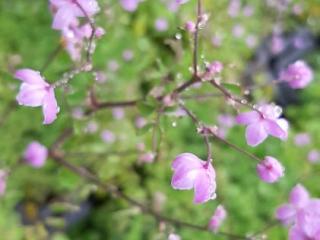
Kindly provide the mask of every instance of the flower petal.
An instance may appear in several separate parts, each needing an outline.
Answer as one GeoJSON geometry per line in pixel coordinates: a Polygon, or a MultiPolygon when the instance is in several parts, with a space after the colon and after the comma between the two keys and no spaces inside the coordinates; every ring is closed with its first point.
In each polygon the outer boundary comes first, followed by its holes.
{"type": "Polygon", "coordinates": [[[266,120],[263,121],[264,126],[268,134],[269,134],[282,140],[286,139],[288,135],[286,131],[275,121],[266,119],[266,120]]]}
{"type": "Polygon", "coordinates": [[[241,113],[236,117],[236,121],[238,124],[242,124],[245,125],[254,123],[259,121],[261,118],[260,114],[256,111],[253,111],[249,112],[241,113]]]}
{"type": "Polygon", "coordinates": [[[41,106],[43,104],[43,100],[47,92],[43,86],[39,85],[32,85],[27,83],[23,83],[20,88],[20,90],[16,98],[17,102],[21,105],[33,107],[41,106]]]}
{"type": "Polygon", "coordinates": [[[216,191],[216,186],[215,179],[209,174],[208,174],[206,170],[200,171],[196,178],[194,184],[194,193],[195,191],[194,199],[194,203],[199,204],[199,203],[203,203],[211,199],[215,199],[216,198],[215,189],[216,191]]]}
{"type": "Polygon", "coordinates": [[[292,190],[290,194],[290,198],[289,202],[295,206],[299,208],[301,208],[305,206],[308,202],[310,197],[308,192],[301,184],[297,184],[292,190]]]}
{"type": "Polygon", "coordinates": [[[260,123],[254,123],[249,125],[246,130],[246,136],[247,144],[251,146],[256,146],[263,142],[267,137],[268,135],[264,127],[264,125],[259,122],[260,123]]]}
{"type": "Polygon", "coordinates": [[[292,205],[290,204],[284,204],[277,209],[276,214],[276,218],[282,222],[282,223],[286,225],[294,222],[296,215],[296,211],[292,205]]]}
{"type": "Polygon", "coordinates": [[[54,92],[54,88],[51,87],[44,99],[42,108],[44,117],[44,124],[50,124],[57,118],[57,114],[59,111],[59,107],[58,107],[54,92]]]}
{"type": "Polygon", "coordinates": [[[75,22],[75,17],[74,13],[73,8],[68,6],[64,6],[64,7],[59,8],[54,17],[54,19],[52,24],[52,28],[54,29],[61,30],[69,26],[74,20],[75,22]]]}
{"type": "Polygon", "coordinates": [[[33,69],[19,69],[21,70],[17,70],[15,74],[15,78],[16,78],[26,83],[32,84],[43,85],[47,85],[47,84],[43,79],[40,74],[40,72],[32,70],[33,69]]]}

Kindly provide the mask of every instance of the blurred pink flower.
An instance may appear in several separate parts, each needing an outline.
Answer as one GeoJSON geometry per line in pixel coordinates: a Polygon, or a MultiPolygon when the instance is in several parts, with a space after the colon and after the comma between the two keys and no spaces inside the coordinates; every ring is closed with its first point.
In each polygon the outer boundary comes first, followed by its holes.
{"type": "Polygon", "coordinates": [[[241,113],[236,117],[236,122],[239,124],[248,125],[246,129],[246,136],[247,144],[251,146],[256,146],[263,142],[269,135],[271,135],[280,139],[283,140],[287,139],[288,133],[288,122],[284,119],[279,117],[282,112],[281,108],[275,105],[269,104],[267,105],[261,105],[258,109],[258,111],[253,111],[249,112],[241,113]]]}
{"type": "Polygon", "coordinates": [[[113,132],[109,130],[104,130],[101,134],[101,136],[102,140],[106,143],[111,143],[115,142],[116,138],[113,132]]]}
{"type": "Polygon", "coordinates": [[[77,0],[77,4],[74,0],[50,0],[51,7],[54,9],[54,18],[52,26],[52,28],[61,30],[69,26],[77,21],[77,17],[93,16],[93,15],[97,13],[100,9],[96,0],[77,0]]]}
{"type": "Polygon", "coordinates": [[[123,119],[125,114],[124,109],[120,107],[117,107],[112,109],[112,114],[114,119],[119,120],[123,119]]]}
{"type": "Polygon", "coordinates": [[[209,225],[209,229],[215,232],[217,232],[223,223],[226,217],[227,217],[227,213],[225,209],[222,205],[219,205],[216,209],[213,215],[210,220],[209,225]]]}
{"type": "Polygon", "coordinates": [[[290,194],[289,203],[281,205],[277,210],[276,217],[284,224],[290,226],[289,235],[289,240],[318,240],[320,236],[320,200],[318,199],[310,198],[309,194],[305,188],[302,185],[298,184],[292,190],[290,194]]]}
{"type": "Polygon", "coordinates": [[[291,224],[296,222],[297,212],[304,207],[305,207],[309,200],[309,194],[305,188],[300,184],[297,184],[291,191],[289,199],[289,203],[281,205],[277,210],[276,213],[276,218],[286,225],[291,224]]]}
{"type": "Polygon", "coordinates": [[[310,151],[308,155],[308,160],[312,163],[320,162],[320,151],[318,150],[313,149],[313,150],[310,151]]]}
{"type": "Polygon", "coordinates": [[[235,17],[239,15],[240,7],[241,9],[241,4],[240,0],[230,0],[228,8],[228,15],[231,17],[235,17]]]}
{"type": "Polygon", "coordinates": [[[120,3],[123,9],[129,12],[133,12],[137,10],[140,0],[120,0],[120,3]]]}
{"type": "Polygon", "coordinates": [[[190,33],[194,33],[196,30],[196,24],[192,21],[187,21],[185,24],[185,30],[190,33]]]}
{"type": "Polygon", "coordinates": [[[257,166],[257,171],[258,175],[262,181],[269,183],[273,183],[279,180],[279,178],[283,177],[284,175],[284,168],[278,160],[272,157],[268,156],[266,156],[264,160],[260,162],[257,166]]]}
{"type": "Polygon", "coordinates": [[[190,0],[175,0],[177,4],[183,4],[188,2],[190,0]]]}
{"type": "Polygon", "coordinates": [[[8,173],[5,171],[1,169],[0,170],[0,197],[4,195],[6,190],[6,181],[8,173]]]}
{"type": "Polygon", "coordinates": [[[125,61],[131,61],[133,59],[134,55],[133,51],[129,49],[127,49],[123,51],[122,56],[125,61]]]}
{"type": "Polygon", "coordinates": [[[164,31],[168,30],[168,23],[166,19],[162,18],[158,18],[157,20],[156,18],[155,25],[155,29],[160,32],[164,32],[164,31]]]}
{"type": "Polygon", "coordinates": [[[138,162],[141,163],[153,163],[155,158],[155,154],[152,152],[146,152],[148,153],[143,153],[139,155],[138,162]]]}
{"type": "Polygon", "coordinates": [[[285,43],[282,37],[276,34],[274,34],[271,39],[271,46],[270,46],[272,54],[276,55],[282,52],[285,46],[285,43]]]}
{"type": "Polygon", "coordinates": [[[147,123],[146,119],[142,117],[137,117],[135,120],[135,124],[138,129],[139,127],[139,129],[144,127],[147,123]]]}
{"type": "Polygon", "coordinates": [[[309,134],[307,133],[301,133],[297,134],[294,138],[294,142],[296,146],[303,146],[307,145],[311,143],[311,139],[309,134]]]}
{"type": "Polygon", "coordinates": [[[172,233],[170,235],[169,233],[168,240],[181,240],[181,237],[179,235],[172,233]]]}
{"type": "Polygon", "coordinates": [[[232,33],[234,37],[238,38],[242,37],[245,31],[244,27],[242,25],[238,24],[237,24],[235,25],[234,25],[232,29],[232,33]]]}
{"type": "Polygon", "coordinates": [[[46,82],[44,80],[41,76],[39,72],[29,69],[22,69],[15,72],[15,77],[23,82],[21,85],[19,93],[16,98],[17,102],[21,105],[32,107],[37,107],[42,106],[43,116],[44,114],[44,119],[43,124],[51,124],[57,117],[57,113],[59,112],[59,108],[57,104],[54,92],[54,87],[50,85],[46,82]]]}
{"type": "Polygon", "coordinates": [[[286,69],[281,72],[280,76],[280,80],[285,81],[288,83],[291,88],[296,89],[301,89],[306,87],[313,79],[313,71],[304,61],[300,60],[294,63],[289,65],[286,69]]]}
{"type": "Polygon", "coordinates": [[[189,190],[194,188],[194,203],[198,204],[203,203],[216,198],[216,192],[215,171],[210,162],[203,161],[193,154],[191,153],[183,153],[176,157],[172,164],[172,168],[174,172],[172,179],[171,184],[174,189],[183,190],[189,190]]]}
{"type": "Polygon", "coordinates": [[[24,153],[24,158],[25,162],[33,167],[38,168],[42,167],[45,163],[48,156],[48,152],[47,148],[38,142],[34,141],[27,146],[27,147],[24,153]]]}

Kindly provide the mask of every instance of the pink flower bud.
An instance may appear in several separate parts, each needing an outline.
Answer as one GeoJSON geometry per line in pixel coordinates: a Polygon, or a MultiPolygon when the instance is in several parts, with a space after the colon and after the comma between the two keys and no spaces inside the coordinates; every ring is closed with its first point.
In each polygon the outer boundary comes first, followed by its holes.
{"type": "Polygon", "coordinates": [[[158,18],[155,22],[155,29],[160,32],[164,32],[164,31],[168,30],[168,26],[169,28],[167,20],[163,18],[158,18]]]}
{"type": "Polygon", "coordinates": [[[223,223],[226,217],[227,217],[227,213],[225,209],[222,205],[219,205],[216,209],[213,215],[210,220],[208,228],[214,232],[217,232],[223,223]]]}
{"type": "Polygon", "coordinates": [[[28,145],[24,153],[24,158],[27,164],[28,164],[36,168],[38,168],[42,167],[45,163],[48,156],[48,152],[47,148],[39,143],[34,141],[28,145]]]}
{"type": "Polygon", "coordinates": [[[274,158],[269,156],[266,156],[264,160],[260,162],[257,166],[257,171],[258,175],[262,181],[264,181],[268,183],[272,183],[278,181],[279,179],[280,178],[284,176],[284,168],[277,159],[274,158]]]}
{"type": "Polygon", "coordinates": [[[190,33],[194,33],[196,31],[196,27],[195,23],[191,21],[187,21],[185,24],[185,28],[187,32],[188,31],[190,33]]]}

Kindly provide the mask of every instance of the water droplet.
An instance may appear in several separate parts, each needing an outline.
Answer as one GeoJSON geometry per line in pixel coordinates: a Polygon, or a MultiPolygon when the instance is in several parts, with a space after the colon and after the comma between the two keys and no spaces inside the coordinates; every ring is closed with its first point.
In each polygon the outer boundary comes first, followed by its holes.
{"type": "Polygon", "coordinates": [[[172,122],[172,127],[176,127],[177,125],[177,123],[176,122],[172,122]]]}
{"type": "Polygon", "coordinates": [[[175,37],[178,41],[179,40],[182,38],[182,35],[179,33],[176,33],[175,37]]]}
{"type": "Polygon", "coordinates": [[[249,102],[245,99],[242,99],[241,102],[243,104],[247,104],[249,102]]]}

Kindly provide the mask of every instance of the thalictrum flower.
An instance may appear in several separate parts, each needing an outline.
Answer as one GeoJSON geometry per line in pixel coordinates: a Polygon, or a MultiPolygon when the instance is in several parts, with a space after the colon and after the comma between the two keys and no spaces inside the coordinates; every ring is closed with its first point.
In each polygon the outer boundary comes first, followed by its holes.
{"type": "Polygon", "coordinates": [[[278,181],[284,174],[284,168],[278,160],[272,157],[268,156],[266,156],[264,160],[260,162],[257,166],[257,172],[260,179],[268,183],[272,183],[278,181]]]}
{"type": "Polygon", "coordinates": [[[35,142],[31,142],[27,147],[24,153],[24,159],[26,162],[28,164],[36,168],[39,168],[43,166],[48,156],[48,151],[46,147],[42,145],[38,142],[34,141],[35,142]]]}
{"type": "Polygon", "coordinates": [[[222,205],[219,205],[216,209],[213,215],[210,220],[209,225],[209,229],[215,232],[217,232],[223,223],[226,217],[227,217],[227,213],[225,209],[222,205]]]}
{"type": "Polygon", "coordinates": [[[19,93],[16,98],[17,102],[21,105],[32,107],[37,107],[42,106],[42,109],[44,117],[44,124],[49,124],[53,122],[56,118],[59,111],[59,107],[58,107],[54,92],[54,87],[44,81],[39,72],[29,69],[22,69],[15,72],[15,77],[23,82],[21,85],[19,93]]]}
{"type": "Polygon", "coordinates": [[[281,72],[280,76],[280,80],[287,82],[291,88],[296,89],[301,89],[306,87],[313,79],[313,73],[311,68],[303,61],[299,60],[294,63],[289,65],[286,69],[281,72]]]}
{"type": "Polygon", "coordinates": [[[174,189],[183,190],[189,190],[194,188],[194,203],[199,204],[215,198],[216,196],[215,192],[216,190],[215,171],[210,162],[203,161],[193,154],[191,153],[183,153],[176,157],[172,164],[172,168],[174,172],[171,183],[174,189]]]}
{"type": "Polygon", "coordinates": [[[256,146],[263,142],[269,135],[276,137],[282,140],[286,140],[288,135],[288,122],[284,119],[279,117],[282,112],[280,107],[270,104],[268,105],[263,105],[258,108],[257,111],[252,111],[239,114],[236,118],[237,123],[240,124],[247,125],[246,132],[246,138],[248,145],[252,146],[256,146]]]}

